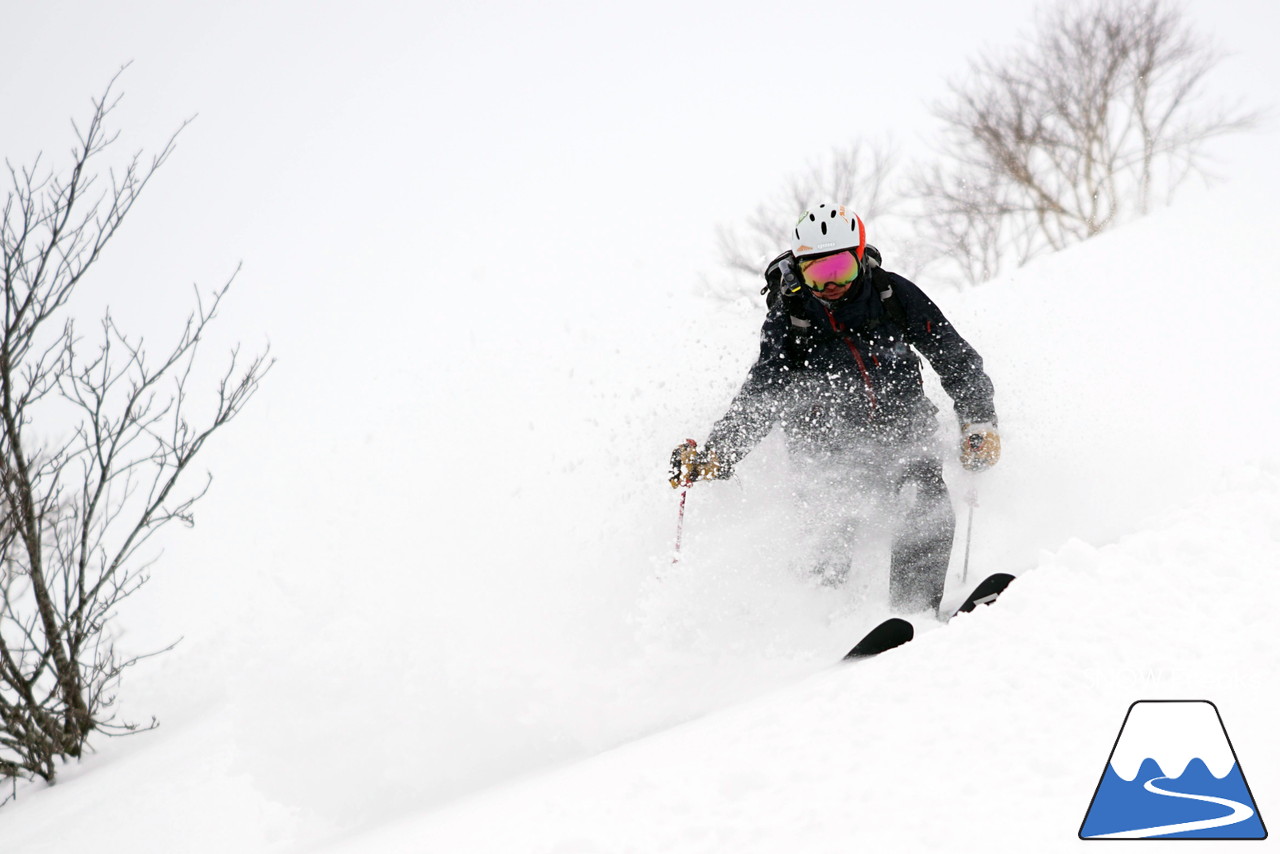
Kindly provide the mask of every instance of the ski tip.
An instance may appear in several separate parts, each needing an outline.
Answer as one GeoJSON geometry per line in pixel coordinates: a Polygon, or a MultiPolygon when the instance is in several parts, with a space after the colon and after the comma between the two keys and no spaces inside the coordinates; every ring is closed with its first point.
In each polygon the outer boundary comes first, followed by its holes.
{"type": "Polygon", "coordinates": [[[1007,573],[997,573],[989,576],[976,586],[973,591],[965,601],[950,617],[955,617],[962,613],[968,613],[974,611],[978,606],[990,604],[996,600],[1016,577],[1007,573]]]}
{"type": "Polygon", "coordinates": [[[877,626],[844,656],[844,660],[856,660],[871,657],[902,645],[912,640],[914,636],[914,627],[909,621],[896,617],[885,620],[877,626]]]}

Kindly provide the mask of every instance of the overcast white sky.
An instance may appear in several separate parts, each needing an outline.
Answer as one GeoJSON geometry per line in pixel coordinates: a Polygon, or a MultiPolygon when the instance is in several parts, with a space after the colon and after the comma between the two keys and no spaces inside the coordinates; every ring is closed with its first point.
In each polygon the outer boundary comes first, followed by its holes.
{"type": "MultiPolygon", "coordinates": [[[[713,264],[715,226],[736,221],[797,166],[860,134],[892,133],[906,149],[926,143],[932,128],[925,107],[983,46],[1004,44],[1029,26],[1036,3],[1014,0],[966,5],[917,0],[891,2],[749,3],[551,3],[269,2],[174,3],[159,1],[6,3],[3,16],[7,47],[0,58],[0,152],[21,163],[38,150],[60,155],[68,141],[68,122],[124,61],[134,62],[120,84],[127,97],[119,115],[127,147],[155,146],[186,115],[200,114],[118,251],[140,254],[150,268],[149,293],[163,280],[213,276],[240,258],[270,296],[256,295],[278,338],[299,299],[335,298],[355,287],[373,287],[395,302],[428,288],[433,268],[472,276],[527,277],[595,251],[713,264]],[[499,270],[447,263],[452,257],[496,254],[509,259],[499,270]]],[[[1220,82],[1253,99],[1267,99],[1280,77],[1272,36],[1280,27],[1278,7],[1244,0],[1193,0],[1191,17],[1238,55],[1224,65],[1220,82]]]]}

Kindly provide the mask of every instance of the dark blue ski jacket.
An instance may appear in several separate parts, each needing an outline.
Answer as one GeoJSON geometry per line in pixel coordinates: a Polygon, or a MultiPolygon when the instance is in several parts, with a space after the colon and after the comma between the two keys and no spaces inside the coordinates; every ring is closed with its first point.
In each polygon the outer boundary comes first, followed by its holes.
{"type": "Polygon", "coordinates": [[[902,276],[874,267],[842,299],[828,304],[808,291],[776,302],[763,323],[759,356],[725,415],[715,424],[705,445],[731,466],[743,457],[775,426],[781,427],[792,450],[816,453],[837,452],[850,443],[865,441],[894,444],[916,443],[937,431],[937,409],[925,395],[919,355],[923,355],[939,376],[962,423],[996,422],[993,386],[980,357],[917,286],[902,276]],[[888,289],[893,295],[885,299],[880,294],[888,289]]]}

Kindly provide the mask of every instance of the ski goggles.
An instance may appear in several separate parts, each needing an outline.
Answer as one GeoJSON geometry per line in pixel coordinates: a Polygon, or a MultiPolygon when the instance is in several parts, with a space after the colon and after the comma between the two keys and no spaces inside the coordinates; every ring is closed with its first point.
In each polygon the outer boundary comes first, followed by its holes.
{"type": "Polygon", "coordinates": [[[800,270],[804,283],[814,291],[821,292],[829,285],[842,286],[851,284],[859,276],[859,262],[852,251],[845,251],[811,260],[800,260],[800,270]]]}

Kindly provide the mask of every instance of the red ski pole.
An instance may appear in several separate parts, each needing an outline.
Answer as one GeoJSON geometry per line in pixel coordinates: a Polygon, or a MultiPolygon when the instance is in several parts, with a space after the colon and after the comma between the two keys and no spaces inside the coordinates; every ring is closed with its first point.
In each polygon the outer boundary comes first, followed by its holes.
{"type": "Polygon", "coordinates": [[[687,485],[682,491],[679,506],[677,526],[672,564],[677,564],[680,559],[680,553],[686,500],[688,492],[687,485]]]}

